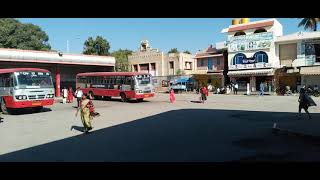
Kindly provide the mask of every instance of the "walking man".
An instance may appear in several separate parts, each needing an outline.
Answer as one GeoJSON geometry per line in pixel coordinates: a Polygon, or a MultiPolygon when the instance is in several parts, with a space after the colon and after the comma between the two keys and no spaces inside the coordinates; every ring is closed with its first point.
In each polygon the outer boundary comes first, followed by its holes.
{"type": "Polygon", "coordinates": [[[307,114],[309,118],[310,120],[311,118],[311,116],[309,112],[308,113],[308,108],[311,106],[316,106],[316,104],[307,94],[304,88],[301,88],[299,98],[298,100],[299,104],[299,119],[301,116],[301,110],[304,109],[307,114]]]}
{"type": "Polygon", "coordinates": [[[234,88],[234,94],[237,95],[238,87],[238,83],[235,83],[234,88]]]}
{"type": "Polygon", "coordinates": [[[63,104],[65,104],[67,102],[68,92],[65,86],[62,90],[63,100],[63,104]]]}
{"type": "Polygon", "coordinates": [[[79,88],[81,87],[77,87],[77,89],[75,93],[75,95],[77,99],[77,107],[79,108],[80,107],[80,103],[83,93],[81,89],[79,88]]]}
{"type": "Polygon", "coordinates": [[[263,96],[264,94],[264,85],[262,81],[260,84],[260,94],[258,95],[263,96]]]}

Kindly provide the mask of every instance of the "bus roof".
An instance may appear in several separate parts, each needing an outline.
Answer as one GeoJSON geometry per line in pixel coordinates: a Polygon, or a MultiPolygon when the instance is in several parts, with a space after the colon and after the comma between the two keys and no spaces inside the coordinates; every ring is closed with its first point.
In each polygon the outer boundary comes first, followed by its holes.
{"type": "Polygon", "coordinates": [[[8,73],[19,72],[29,71],[44,72],[49,72],[49,71],[45,69],[35,68],[11,68],[9,69],[0,69],[0,74],[8,73]]]}
{"type": "Polygon", "coordinates": [[[80,73],[76,75],[79,76],[127,76],[142,75],[149,75],[149,73],[137,72],[87,72],[85,73],[80,73]]]}

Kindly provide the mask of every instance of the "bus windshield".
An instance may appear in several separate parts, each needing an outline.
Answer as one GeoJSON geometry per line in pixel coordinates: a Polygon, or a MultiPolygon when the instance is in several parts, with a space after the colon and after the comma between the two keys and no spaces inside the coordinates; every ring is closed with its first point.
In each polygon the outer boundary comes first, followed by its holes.
{"type": "Polygon", "coordinates": [[[146,85],[151,84],[151,77],[148,75],[138,75],[137,74],[136,79],[138,83],[138,85],[146,85]]]}
{"type": "Polygon", "coordinates": [[[27,71],[29,72],[15,72],[16,80],[16,86],[18,86],[20,88],[49,88],[53,87],[53,86],[50,73],[38,72],[33,72],[27,71]]]}

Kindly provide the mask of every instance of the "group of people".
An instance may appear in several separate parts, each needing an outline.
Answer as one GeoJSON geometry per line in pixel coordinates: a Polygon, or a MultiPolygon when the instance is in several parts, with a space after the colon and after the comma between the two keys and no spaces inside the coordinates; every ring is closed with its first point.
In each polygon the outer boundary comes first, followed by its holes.
{"type": "MultiPolygon", "coordinates": [[[[89,94],[84,94],[79,87],[78,87],[74,94],[71,87],[68,92],[66,88],[63,89],[63,97],[67,103],[71,103],[73,102],[73,98],[76,97],[77,99],[77,108],[76,117],[78,113],[80,110],[80,115],[84,128],[84,132],[86,133],[92,130],[92,119],[97,116],[101,115],[95,111],[95,107],[92,101],[93,97],[89,94]]],[[[300,91],[300,95],[298,100],[299,104],[299,117],[301,117],[301,111],[303,108],[311,120],[311,116],[308,110],[309,106],[316,106],[316,104],[312,99],[306,92],[306,88],[302,87],[300,91]]],[[[200,98],[200,102],[204,103],[207,99],[208,94],[209,96],[209,91],[213,89],[209,85],[208,89],[207,89],[204,84],[200,89],[199,91],[201,95],[200,98]]],[[[169,92],[170,95],[169,100],[170,98],[170,103],[174,103],[175,99],[175,94],[173,89],[171,88],[169,92]]],[[[238,85],[236,82],[235,84],[231,83],[231,88],[235,95],[236,94],[237,94],[238,89],[238,85]]],[[[260,86],[260,95],[264,95],[264,85],[261,81],[260,86]]]]}
{"type": "MultiPolygon", "coordinates": [[[[201,95],[199,99],[201,100],[199,101],[203,103],[207,100],[207,96],[209,95],[209,92],[205,86],[202,86],[199,91],[201,95]]],[[[170,96],[169,97],[170,103],[174,103],[175,99],[174,89],[173,91],[172,87],[169,92],[170,96]]]]}
{"type": "Polygon", "coordinates": [[[65,86],[62,90],[63,104],[69,103],[73,103],[74,94],[73,91],[72,87],[68,87],[70,88],[68,90],[65,86]]]}

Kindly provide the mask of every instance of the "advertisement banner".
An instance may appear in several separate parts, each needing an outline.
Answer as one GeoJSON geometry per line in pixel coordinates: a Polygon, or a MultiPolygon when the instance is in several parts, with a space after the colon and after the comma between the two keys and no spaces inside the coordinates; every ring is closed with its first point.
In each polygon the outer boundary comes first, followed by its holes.
{"type": "Polygon", "coordinates": [[[273,33],[271,32],[263,32],[265,33],[260,33],[248,35],[238,36],[233,37],[229,38],[228,45],[228,51],[231,52],[246,51],[251,50],[266,49],[270,48],[273,41],[273,33]]]}

